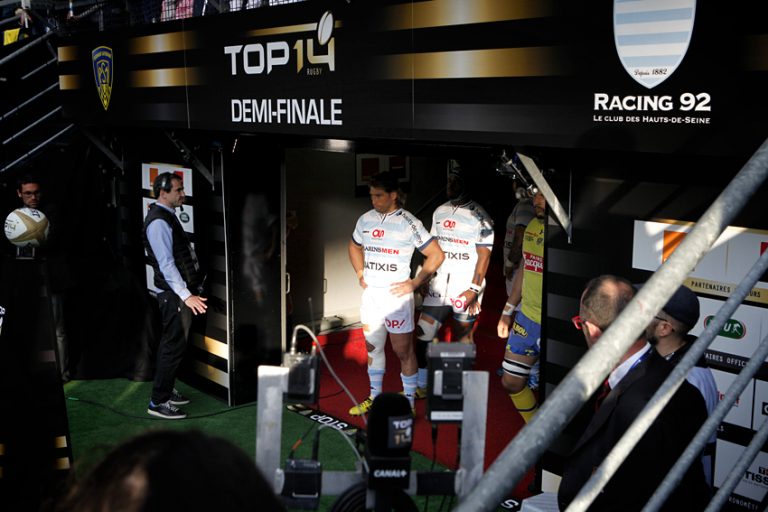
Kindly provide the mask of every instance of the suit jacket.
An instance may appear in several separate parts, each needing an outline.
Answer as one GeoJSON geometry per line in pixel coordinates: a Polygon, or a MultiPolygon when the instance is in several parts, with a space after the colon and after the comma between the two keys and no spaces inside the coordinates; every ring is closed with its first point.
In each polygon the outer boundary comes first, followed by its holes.
{"type": "MultiPolygon", "coordinates": [[[[590,511],[640,511],[708,416],[700,393],[689,382],[684,382],[592,504],[590,511]]],[[[639,414],[671,371],[673,367],[653,349],[650,355],[628,373],[607,396],[565,462],[565,468],[558,494],[559,507],[564,510],[639,414]]],[[[700,464],[693,464],[661,510],[692,511],[705,509],[709,494],[700,464]]]]}

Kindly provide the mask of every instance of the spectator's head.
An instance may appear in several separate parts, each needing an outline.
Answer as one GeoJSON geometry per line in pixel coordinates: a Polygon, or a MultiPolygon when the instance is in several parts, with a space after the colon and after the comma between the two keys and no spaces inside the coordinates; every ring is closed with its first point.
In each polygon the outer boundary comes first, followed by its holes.
{"type": "Polygon", "coordinates": [[[72,489],[56,510],[82,512],[116,510],[128,512],[154,510],[220,510],[225,511],[284,510],[283,506],[253,462],[245,453],[229,441],[196,431],[154,430],[131,439],[115,448],[72,489]]]}
{"type": "Polygon", "coordinates": [[[400,207],[404,206],[405,198],[403,193],[400,188],[399,179],[392,173],[388,172],[384,172],[375,175],[370,178],[369,184],[371,201],[375,210],[380,213],[389,213],[400,207]]]}
{"type": "Polygon", "coordinates": [[[180,176],[170,172],[166,172],[158,175],[153,182],[153,193],[158,202],[171,208],[176,208],[182,205],[185,199],[185,193],[182,179],[180,176]]]}
{"type": "Polygon", "coordinates": [[[629,303],[635,295],[635,289],[629,281],[621,277],[610,275],[602,275],[589,281],[581,297],[579,319],[580,327],[584,334],[588,346],[591,347],[607,329],[629,303]]]}
{"type": "Polygon", "coordinates": [[[700,306],[698,298],[695,293],[685,286],[680,286],[662,309],[654,318],[646,330],[647,339],[654,345],[661,339],[670,336],[682,339],[698,322],[700,314],[700,306]]]}
{"type": "Polygon", "coordinates": [[[38,180],[32,176],[27,174],[20,178],[17,183],[17,194],[25,207],[36,209],[38,208],[41,195],[41,188],[38,180]]]}

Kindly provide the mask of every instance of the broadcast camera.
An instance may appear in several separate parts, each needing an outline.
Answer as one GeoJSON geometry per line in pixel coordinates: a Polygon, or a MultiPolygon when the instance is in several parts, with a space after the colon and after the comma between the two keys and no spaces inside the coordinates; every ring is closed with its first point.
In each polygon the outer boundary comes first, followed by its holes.
{"type": "Polygon", "coordinates": [[[365,435],[358,436],[363,448],[355,447],[345,433],[332,427],[355,451],[358,461],[354,471],[324,471],[318,457],[319,431],[315,434],[311,459],[294,459],[293,454],[281,465],[281,431],[284,400],[316,404],[319,387],[319,353],[329,371],[354,403],[354,397],[335,374],[312,331],[301,325],[294,330],[290,351],[285,355],[282,367],[260,366],[258,372],[256,463],[288,507],[304,509],[317,509],[321,495],[339,496],[332,510],[359,510],[366,507],[378,510],[416,510],[410,497],[416,495],[465,496],[473,488],[483,474],[488,384],[488,372],[470,371],[475,358],[475,346],[456,343],[434,343],[429,347],[428,414],[435,435],[438,423],[462,423],[459,466],[457,471],[412,471],[410,454],[416,421],[408,401],[403,395],[386,392],[376,397],[369,413],[365,435]],[[302,354],[296,350],[295,336],[299,329],[305,330],[313,339],[312,351],[302,354]]]}

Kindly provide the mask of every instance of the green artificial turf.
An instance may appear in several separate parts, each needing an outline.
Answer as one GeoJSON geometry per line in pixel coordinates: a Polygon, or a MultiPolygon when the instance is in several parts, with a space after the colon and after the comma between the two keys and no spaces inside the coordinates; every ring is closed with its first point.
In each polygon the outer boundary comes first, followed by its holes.
{"type": "MultiPolygon", "coordinates": [[[[178,390],[191,399],[191,403],[182,407],[189,416],[183,420],[163,420],[147,415],[146,410],[152,386],[152,382],[135,382],[124,379],[72,381],[64,386],[66,396],[75,474],[81,477],[112,448],[123,441],[151,429],[195,429],[228,439],[255,459],[256,403],[232,407],[180,382],[176,383],[178,390]]],[[[340,435],[327,428],[321,431],[319,458],[325,470],[354,471],[357,455],[340,435]]],[[[294,443],[316,423],[298,414],[285,409],[283,418],[282,441],[282,454],[285,459],[294,443]]],[[[425,497],[413,497],[419,509],[433,511],[448,510],[448,499],[432,496],[427,510],[425,497]]],[[[431,461],[418,453],[412,452],[412,469],[418,471],[430,470],[433,466],[431,461]]],[[[297,450],[295,458],[309,458],[311,451],[311,439],[307,439],[297,450]]],[[[323,496],[319,510],[328,510],[336,497],[323,496]]],[[[435,470],[444,469],[438,465],[435,470]]]]}

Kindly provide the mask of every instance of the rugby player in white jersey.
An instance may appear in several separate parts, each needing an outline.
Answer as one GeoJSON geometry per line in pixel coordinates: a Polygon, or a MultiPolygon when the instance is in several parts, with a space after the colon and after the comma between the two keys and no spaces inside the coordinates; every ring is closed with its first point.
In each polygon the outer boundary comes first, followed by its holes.
{"type": "Polygon", "coordinates": [[[422,223],[409,212],[403,209],[402,198],[397,178],[389,173],[382,173],[373,177],[368,185],[373,208],[358,219],[348,248],[350,260],[362,288],[361,317],[368,355],[368,372],[370,383],[370,395],[348,411],[350,415],[357,416],[368,412],[375,397],[381,393],[386,364],[384,349],[388,332],[393,350],[399,359],[404,393],[413,408],[417,381],[417,363],[413,347],[412,336],[414,328],[414,302],[413,291],[426,282],[443,261],[445,257],[436,240],[427,232],[422,223]],[[416,248],[425,256],[422,267],[415,277],[411,280],[411,258],[416,248]]]}
{"type": "Polygon", "coordinates": [[[469,189],[463,175],[467,173],[452,159],[449,163],[446,192],[449,200],[437,208],[433,214],[431,232],[447,257],[426,287],[421,309],[421,314],[416,327],[416,356],[419,364],[417,398],[426,398],[427,376],[427,345],[436,338],[441,326],[451,318],[453,339],[466,343],[472,343],[473,326],[480,312],[485,283],[485,276],[489,263],[494,240],[493,221],[482,207],[469,197],[469,189]]]}

